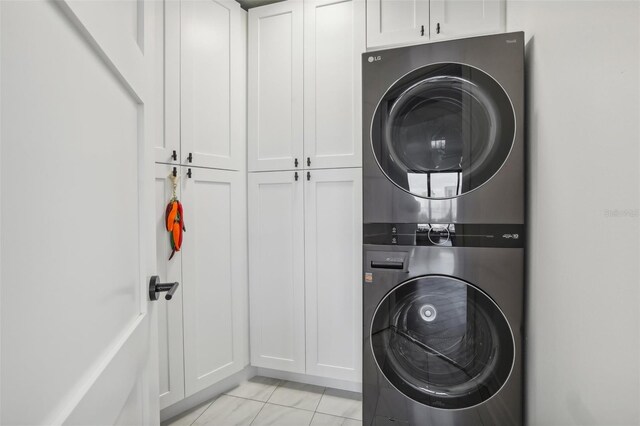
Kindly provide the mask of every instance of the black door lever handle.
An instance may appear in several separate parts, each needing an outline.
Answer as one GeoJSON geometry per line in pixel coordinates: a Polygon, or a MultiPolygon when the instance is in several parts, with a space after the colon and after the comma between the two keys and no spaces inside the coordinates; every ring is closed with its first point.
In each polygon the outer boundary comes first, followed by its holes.
{"type": "Polygon", "coordinates": [[[149,298],[153,301],[158,300],[158,294],[161,292],[167,292],[165,296],[165,300],[171,300],[173,296],[179,285],[179,282],[169,283],[159,283],[160,278],[157,276],[151,276],[149,283],[149,298]]]}

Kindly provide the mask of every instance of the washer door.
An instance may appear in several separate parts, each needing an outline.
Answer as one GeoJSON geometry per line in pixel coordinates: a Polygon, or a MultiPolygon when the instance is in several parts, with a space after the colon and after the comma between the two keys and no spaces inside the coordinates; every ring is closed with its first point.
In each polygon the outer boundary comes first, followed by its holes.
{"type": "Polygon", "coordinates": [[[412,72],[394,84],[381,99],[373,118],[371,135],[374,154],[381,169],[394,184],[415,196],[438,199],[456,197],[473,190],[484,184],[496,174],[507,158],[513,144],[515,131],[515,119],[513,107],[506,93],[494,79],[479,69],[463,64],[448,63],[427,66],[412,72]]]}
{"type": "Polygon", "coordinates": [[[507,380],[514,362],[514,339],[506,319],[495,303],[484,293],[466,282],[453,278],[441,276],[426,276],[403,283],[387,294],[377,308],[372,322],[371,341],[374,357],[379,368],[390,383],[409,398],[426,405],[447,409],[457,409],[469,407],[479,404],[495,395],[507,380]]]}

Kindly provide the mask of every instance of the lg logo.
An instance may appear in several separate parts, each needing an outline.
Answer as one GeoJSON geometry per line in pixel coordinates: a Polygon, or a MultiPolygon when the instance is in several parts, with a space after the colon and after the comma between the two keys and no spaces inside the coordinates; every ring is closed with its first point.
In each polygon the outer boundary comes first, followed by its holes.
{"type": "Polygon", "coordinates": [[[502,237],[506,239],[519,239],[519,234],[503,234],[503,236],[502,237]]]}
{"type": "Polygon", "coordinates": [[[368,62],[371,63],[378,61],[379,61],[383,58],[380,56],[369,56],[368,58],[368,62]]]}

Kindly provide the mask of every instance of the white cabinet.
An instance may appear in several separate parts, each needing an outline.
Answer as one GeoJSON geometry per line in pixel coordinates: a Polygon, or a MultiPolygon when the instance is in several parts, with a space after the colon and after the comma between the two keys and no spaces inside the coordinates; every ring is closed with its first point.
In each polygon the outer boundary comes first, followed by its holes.
{"type": "Polygon", "coordinates": [[[240,172],[192,168],[190,178],[183,175],[182,194],[185,213],[186,232],[182,249],[182,268],[184,311],[184,367],[186,396],[191,395],[242,369],[248,362],[247,310],[246,241],[246,173],[240,172]]]}
{"type": "Polygon", "coordinates": [[[306,304],[306,372],[313,375],[357,382],[361,381],[362,286],[362,169],[345,169],[317,170],[310,172],[310,179],[305,181],[305,282],[306,304]]]}
{"type": "Polygon", "coordinates": [[[493,33],[504,31],[506,26],[505,17],[505,0],[430,0],[430,33],[432,40],[493,33]]]}
{"type": "Polygon", "coordinates": [[[241,148],[246,140],[245,118],[246,104],[246,82],[243,70],[246,66],[246,14],[234,0],[182,0],[165,2],[165,136],[161,146],[156,146],[156,161],[203,167],[238,170],[244,166],[244,152],[241,148]]]}
{"type": "Polygon", "coordinates": [[[251,361],[252,365],[292,372],[305,372],[305,321],[303,191],[302,172],[286,171],[278,172],[250,173],[248,189],[249,199],[249,256],[251,361]]]}
{"type": "Polygon", "coordinates": [[[158,300],[158,318],[161,409],[171,405],[241,370],[248,364],[248,304],[246,226],[246,172],[181,167],[177,168],[180,183],[177,194],[183,205],[186,229],[181,250],[169,261],[170,249],[169,235],[164,224],[165,207],[172,195],[171,174],[174,166],[156,164],[157,254],[158,273],[163,282],[181,282],[172,301],[158,300]]]}
{"type": "Polygon", "coordinates": [[[251,363],[255,366],[357,382],[361,381],[361,169],[357,168],[319,170],[249,173],[249,241],[251,336],[251,363]]]}
{"type": "Polygon", "coordinates": [[[374,48],[388,46],[414,44],[428,41],[429,35],[429,0],[367,0],[367,48],[374,48]]]}
{"type": "Polygon", "coordinates": [[[375,49],[421,43],[443,39],[500,32],[505,30],[505,0],[367,0],[367,48],[375,49]]]}
{"type": "MultiPolygon", "coordinates": [[[[169,234],[166,229],[165,214],[165,208],[173,193],[171,181],[169,177],[172,172],[172,166],[156,163],[155,171],[156,251],[157,273],[162,282],[181,282],[171,301],[166,301],[162,295],[158,300],[156,307],[158,315],[159,373],[160,405],[161,410],[179,401],[185,397],[183,354],[183,325],[182,321],[183,309],[183,287],[182,278],[181,253],[177,251],[172,260],[168,260],[171,253],[169,234]]],[[[177,191],[180,198],[180,190],[178,186],[177,191]]]]}
{"type": "Polygon", "coordinates": [[[296,160],[301,168],[303,152],[303,1],[288,1],[250,9],[249,14],[248,71],[248,136],[249,140],[248,155],[249,171],[294,169],[296,160]]]}
{"type": "Polygon", "coordinates": [[[250,171],[292,170],[306,168],[357,167],[361,166],[361,85],[360,54],[365,51],[365,0],[310,0],[305,2],[290,0],[249,10],[249,98],[249,134],[248,163],[250,171]]]}
{"type": "Polygon", "coordinates": [[[361,55],[365,50],[365,0],[308,0],[303,3],[305,8],[304,31],[304,145],[305,168],[357,167],[361,166],[361,148],[362,144],[361,131],[361,55]]]}
{"type": "Polygon", "coordinates": [[[160,388],[160,406],[165,408],[210,386],[246,367],[249,362],[247,248],[246,105],[246,43],[247,15],[234,0],[164,0],[164,33],[158,36],[164,43],[164,137],[155,148],[156,160],[157,257],[158,273],[163,282],[178,281],[180,285],[172,300],[158,299],[158,313],[160,388]],[[175,167],[179,180],[178,195],[183,204],[186,228],[182,249],[169,261],[170,243],[164,222],[165,207],[172,195],[171,175],[175,167]]]}

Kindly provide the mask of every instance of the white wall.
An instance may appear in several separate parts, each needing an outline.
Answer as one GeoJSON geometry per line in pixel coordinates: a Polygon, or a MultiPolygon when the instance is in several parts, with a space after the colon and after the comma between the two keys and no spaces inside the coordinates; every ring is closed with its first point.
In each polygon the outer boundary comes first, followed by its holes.
{"type": "Polygon", "coordinates": [[[528,420],[530,425],[640,425],[640,405],[639,251],[640,139],[640,4],[636,1],[556,1],[552,2],[507,0],[507,25],[509,31],[524,30],[527,37],[529,178],[529,230],[530,240],[528,286],[528,420]]]}

